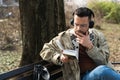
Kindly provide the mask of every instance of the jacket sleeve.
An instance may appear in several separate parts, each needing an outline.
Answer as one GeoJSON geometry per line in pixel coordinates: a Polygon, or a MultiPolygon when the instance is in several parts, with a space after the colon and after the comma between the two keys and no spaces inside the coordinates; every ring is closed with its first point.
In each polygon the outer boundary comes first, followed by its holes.
{"type": "Polygon", "coordinates": [[[41,49],[40,55],[43,59],[44,60],[51,62],[53,62],[53,63],[58,65],[62,65],[62,64],[59,58],[60,58],[60,56],[62,52],[58,47],[56,44],[56,38],[52,39],[49,43],[45,43],[42,50],[41,49]]]}
{"type": "Polygon", "coordinates": [[[103,34],[102,33],[98,33],[97,46],[95,46],[90,50],[87,51],[87,54],[97,63],[95,64],[102,65],[106,65],[108,63],[109,53],[109,49],[105,38],[103,34]]]}

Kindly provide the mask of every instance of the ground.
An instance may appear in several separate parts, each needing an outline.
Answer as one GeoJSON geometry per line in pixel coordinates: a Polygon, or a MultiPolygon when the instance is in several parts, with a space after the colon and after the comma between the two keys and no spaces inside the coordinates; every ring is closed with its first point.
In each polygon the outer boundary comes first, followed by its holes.
{"type": "Polygon", "coordinates": [[[110,56],[109,60],[112,62],[118,62],[119,64],[117,65],[115,65],[115,69],[120,70],[120,29],[120,24],[105,23],[104,23],[103,24],[101,27],[102,29],[99,31],[103,32],[108,42],[109,47],[110,51],[110,56]]]}

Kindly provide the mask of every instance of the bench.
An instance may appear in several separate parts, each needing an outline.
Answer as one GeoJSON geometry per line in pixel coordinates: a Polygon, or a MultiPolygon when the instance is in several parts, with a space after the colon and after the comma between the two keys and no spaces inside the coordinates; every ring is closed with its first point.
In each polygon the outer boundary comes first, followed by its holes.
{"type": "Polygon", "coordinates": [[[48,70],[50,74],[50,80],[55,80],[61,77],[62,75],[61,66],[55,65],[54,64],[41,60],[43,61],[37,62],[39,63],[35,63],[28,65],[24,66],[14,70],[1,74],[0,75],[0,80],[8,80],[8,79],[12,80],[10,79],[15,80],[33,80],[33,74],[34,66],[38,64],[39,64],[46,67],[48,70]]]}
{"type": "MultiPolygon", "coordinates": [[[[14,70],[1,74],[0,75],[0,80],[14,79],[15,80],[33,80],[33,75],[34,65],[40,64],[46,67],[48,70],[50,74],[50,80],[55,80],[61,78],[62,78],[62,73],[61,66],[53,65],[54,64],[41,60],[43,61],[37,62],[39,63],[35,63],[28,65],[24,66],[14,70]]],[[[120,64],[119,62],[114,62],[111,64],[115,65],[120,64]]]]}

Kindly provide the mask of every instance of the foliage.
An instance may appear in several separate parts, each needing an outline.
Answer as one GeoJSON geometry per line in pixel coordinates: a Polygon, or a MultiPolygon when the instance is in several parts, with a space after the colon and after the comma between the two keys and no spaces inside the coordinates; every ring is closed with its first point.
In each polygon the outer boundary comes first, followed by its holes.
{"type": "Polygon", "coordinates": [[[102,20],[102,18],[106,20],[108,22],[116,23],[120,23],[120,4],[118,3],[112,2],[108,2],[104,1],[106,2],[94,2],[89,4],[88,6],[95,12],[96,16],[100,17],[102,20]]]}
{"type": "Polygon", "coordinates": [[[112,9],[111,10],[108,15],[105,16],[105,19],[112,20],[114,20],[114,22],[119,23],[120,23],[120,4],[114,3],[114,5],[112,9]]]}

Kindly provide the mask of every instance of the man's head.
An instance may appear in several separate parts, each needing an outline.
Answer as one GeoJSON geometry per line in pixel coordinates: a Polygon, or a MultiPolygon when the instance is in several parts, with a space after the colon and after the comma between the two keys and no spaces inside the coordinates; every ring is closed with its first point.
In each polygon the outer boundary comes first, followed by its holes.
{"type": "Polygon", "coordinates": [[[80,32],[85,33],[89,30],[88,29],[93,27],[94,23],[91,19],[93,16],[94,18],[94,13],[92,12],[93,11],[88,8],[84,7],[79,7],[81,8],[76,9],[73,14],[74,18],[72,24],[73,26],[74,24],[74,31],[79,31],[80,32]]]}

